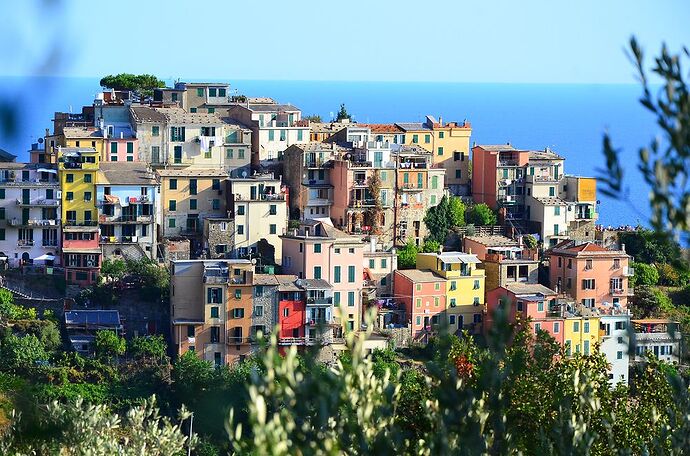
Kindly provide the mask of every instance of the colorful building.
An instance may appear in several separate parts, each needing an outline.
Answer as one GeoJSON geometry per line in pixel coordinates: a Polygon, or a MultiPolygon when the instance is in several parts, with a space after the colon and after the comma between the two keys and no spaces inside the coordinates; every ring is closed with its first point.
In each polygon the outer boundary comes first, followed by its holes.
{"type": "Polygon", "coordinates": [[[647,353],[651,353],[659,359],[668,362],[678,364],[681,359],[682,337],[680,330],[680,323],[678,322],[666,319],[653,319],[641,319],[631,320],[633,327],[635,338],[635,344],[636,350],[634,354],[634,361],[639,362],[644,361],[647,353]]]}
{"type": "Polygon", "coordinates": [[[432,163],[438,168],[445,170],[445,183],[451,193],[455,195],[469,195],[470,174],[469,173],[471,124],[465,120],[461,123],[453,122],[444,123],[442,119],[437,120],[431,116],[426,116],[426,120],[421,123],[396,123],[396,126],[404,131],[404,144],[420,146],[429,151],[433,157],[432,163]]]}
{"type": "Polygon", "coordinates": [[[573,241],[565,241],[550,250],[549,269],[550,286],[558,291],[570,295],[578,303],[588,308],[628,308],[628,299],[632,296],[633,291],[629,284],[629,278],[634,274],[629,265],[630,256],[626,254],[624,250],[609,250],[592,243],[586,243],[578,245],[573,241]]]}
{"type": "Polygon", "coordinates": [[[463,329],[475,333],[481,332],[482,319],[485,312],[485,271],[480,267],[481,263],[476,255],[450,251],[439,253],[417,253],[416,267],[422,270],[429,270],[446,279],[446,313],[448,318],[449,330],[453,333],[463,329]]]}
{"type": "Polygon", "coordinates": [[[410,269],[406,270],[395,270],[394,278],[395,299],[401,303],[406,312],[408,323],[411,329],[411,338],[416,341],[427,342],[429,337],[439,325],[456,318],[447,314],[448,307],[447,296],[447,280],[442,276],[430,270],[410,269]]]}

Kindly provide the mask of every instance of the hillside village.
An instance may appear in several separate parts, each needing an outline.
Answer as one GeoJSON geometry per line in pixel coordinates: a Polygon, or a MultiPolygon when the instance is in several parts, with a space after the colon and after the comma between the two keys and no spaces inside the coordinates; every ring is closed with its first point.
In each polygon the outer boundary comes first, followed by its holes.
{"type": "Polygon", "coordinates": [[[497,309],[512,322],[528,321],[532,333],[548,332],[571,356],[599,351],[605,356],[611,385],[628,382],[629,367],[649,351],[664,361],[681,363],[680,321],[631,314],[637,266],[618,235],[629,231],[596,226],[600,211],[595,178],[567,174],[566,159],[553,149],[527,150],[511,144],[473,144],[471,123],[426,116],[423,122],[367,124],[352,122],[344,107],[331,122],[304,115],[298,107],[268,98],[237,96],[228,83],[181,83],[153,89],[149,97],[126,90],[106,89],[78,113],[55,112],[52,128],[29,151],[30,162],[21,163],[9,152],[0,156],[0,258],[6,274],[2,285],[20,299],[27,299],[26,278],[61,282],[54,296],[57,316],[73,350],[86,354],[93,353],[98,331],[109,330],[126,337],[163,334],[172,355],[181,357],[190,352],[218,366],[237,364],[258,352],[261,335],[275,334],[280,348],[321,346],[321,360],[333,363],[346,349],[346,334],[359,334],[368,349],[420,346],[441,331],[484,339],[490,336],[497,309]],[[103,293],[104,287],[145,288],[130,266],[140,271],[157,268],[166,276],[161,289],[152,288],[154,299],[129,302],[144,317],[129,317],[103,293]],[[373,310],[372,331],[364,316],[373,310]]]}

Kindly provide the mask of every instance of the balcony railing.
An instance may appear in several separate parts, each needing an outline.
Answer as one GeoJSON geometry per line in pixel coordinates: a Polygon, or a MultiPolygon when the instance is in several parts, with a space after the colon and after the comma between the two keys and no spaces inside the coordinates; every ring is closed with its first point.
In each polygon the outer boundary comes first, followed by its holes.
{"type": "Polygon", "coordinates": [[[398,167],[400,168],[398,169],[427,169],[429,165],[425,162],[408,162],[406,163],[400,163],[398,167]]]}
{"type": "Polygon", "coordinates": [[[17,246],[20,247],[26,247],[26,248],[34,246],[34,240],[19,239],[17,242],[17,246]]]}
{"type": "Polygon", "coordinates": [[[104,244],[131,244],[136,243],[140,240],[138,236],[101,236],[100,242],[104,244]]]}
{"type": "Polygon", "coordinates": [[[634,276],[634,269],[633,267],[625,266],[627,267],[623,268],[623,272],[622,275],[626,277],[634,276]]]}
{"type": "Polygon", "coordinates": [[[419,184],[409,183],[404,183],[399,187],[404,191],[423,191],[424,189],[423,184],[421,187],[419,184]]]}
{"type": "Polygon", "coordinates": [[[54,219],[30,219],[26,220],[12,219],[7,221],[8,226],[20,226],[37,227],[41,227],[45,226],[47,227],[54,226],[56,227],[60,225],[60,220],[54,219]]]}
{"type": "Polygon", "coordinates": [[[99,218],[99,223],[153,223],[153,215],[123,215],[117,216],[101,215],[99,218]]]}
{"type": "Polygon", "coordinates": [[[351,200],[349,203],[349,207],[357,208],[366,207],[371,207],[375,206],[375,200],[373,199],[364,199],[360,200],[351,200]]]}
{"type": "Polygon", "coordinates": [[[45,240],[45,238],[42,242],[42,247],[50,248],[54,248],[58,246],[58,241],[56,240],[45,240]]]}
{"type": "Polygon", "coordinates": [[[234,194],[234,201],[283,201],[286,199],[286,195],[283,193],[277,193],[271,194],[263,193],[265,194],[249,195],[250,196],[239,194],[234,194]]]}
{"type": "Polygon", "coordinates": [[[316,298],[312,297],[308,297],[306,301],[308,305],[329,305],[333,303],[333,298],[331,297],[320,297],[316,298]]]}
{"type": "Polygon", "coordinates": [[[56,207],[60,204],[58,199],[40,199],[25,201],[21,199],[17,199],[15,203],[19,206],[28,206],[51,207],[56,207]]]}
{"type": "Polygon", "coordinates": [[[5,186],[27,187],[31,186],[52,187],[59,188],[59,181],[44,180],[40,179],[30,180],[1,179],[0,180],[0,186],[7,187],[5,186]]]}
{"type": "Polygon", "coordinates": [[[227,275],[204,275],[203,278],[203,282],[209,284],[225,284],[229,282],[229,276],[227,275]]]}

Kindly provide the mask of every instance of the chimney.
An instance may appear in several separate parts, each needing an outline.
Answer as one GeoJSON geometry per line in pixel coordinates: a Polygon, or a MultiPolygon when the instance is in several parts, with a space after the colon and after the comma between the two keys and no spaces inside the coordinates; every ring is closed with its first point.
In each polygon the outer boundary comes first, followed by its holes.
{"type": "Polygon", "coordinates": [[[626,245],[627,244],[623,243],[621,245],[621,249],[624,253],[626,250],[626,245]]]}
{"type": "Polygon", "coordinates": [[[376,236],[370,236],[370,251],[373,252],[371,253],[376,252],[376,248],[377,238],[376,236]]]}
{"type": "Polygon", "coordinates": [[[443,120],[441,115],[439,115],[439,119],[438,121],[440,126],[442,127],[443,125],[443,120]]]}

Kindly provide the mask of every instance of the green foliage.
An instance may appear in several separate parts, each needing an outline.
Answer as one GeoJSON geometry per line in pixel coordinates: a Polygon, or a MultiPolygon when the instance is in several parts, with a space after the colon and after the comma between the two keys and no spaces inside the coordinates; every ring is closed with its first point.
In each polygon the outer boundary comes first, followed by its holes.
{"type": "Polygon", "coordinates": [[[125,261],[116,257],[115,259],[105,259],[102,264],[100,274],[101,276],[111,280],[120,280],[126,275],[127,271],[127,265],[125,261]]]}
{"type": "Polygon", "coordinates": [[[636,262],[641,263],[652,264],[667,263],[676,268],[683,269],[687,269],[687,263],[682,259],[680,246],[668,232],[660,232],[639,228],[634,231],[627,231],[619,233],[618,237],[620,243],[625,244],[625,249],[627,253],[633,257],[636,262]]]}
{"type": "Polygon", "coordinates": [[[48,352],[54,351],[60,347],[62,343],[61,336],[60,332],[56,324],[52,321],[44,321],[42,325],[39,328],[37,336],[48,352]]]}
{"type": "Polygon", "coordinates": [[[130,354],[136,358],[140,358],[160,360],[166,357],[167,345],[162,335],[151,335],[149,336],[142,336],[134,337],[130,342],[130,354]]]}
{"type": "Polygon", "coordinates": [[[453,196],[449,197],[444,195],[439,203],[435,206],[429,208],[424,218],[424,222],[429,231],[429,239],[437,242],[441,244],[445,242],[449,230],[454,227],[464,226],[465,222],[465,206],[461,199],[453,196]]]}
{"type": "Polygon", "coordinates": [[[213,367],[211,362],[200,359],[195,352],[189,351],[183,355],[174,363],[173,380],[175,389],[179,391],[181,397],[189,397],[194,394],[202,393],[210,385],[213,374],[213,367]]]}
{"type": "Polygon", "coordinates": [[[119,90],[130,90],[142,95],[151,96],[154,88],[165,87],[165,82],[153,75],[147,74],[136,75],[127,73],[121,73],[116,75],[110,75],[103,77],[100,81],[100,85],[103,87],[119,90]]]}
{"type": "Polygon", "coordinates": [[[422,245],[421,252],[426,253],[437,253],[440,249],[441,245],[437,241],[433,240],[428,240],[422,245]]]}
{"type": "MultiPolygon", "coordinates": [[[[160,416],[154,397],[129,410],[123,417],[111,413],[106,405],[92,405],[80,398],[66,403],[53,402],[47,406],[41,417],[40,430],[28,444],[17,439],[18,434],[19,418],[14,421],[12,429],[1,439],[0,450],[3,454],[46,454],[102,456],[113,455],[131,456],[148,455],[159,456],[182,455],[188,445],[193,447],[196,442],[195,435],[189,442],[181,425],[160,416]]],[[[178,423],[188,419],[191,415],[183,408],[177,416],[178,423]]]]}
{"type": "Polygon", "coordinates": [[[26,308],[17,304],[15,304],[13,295],[8,291],[4,289],[0,289],[0,318],[12,321],[17,320],[35,320],[37,317],[37,312],[35,308],[26,308]]]}
{"type": "Polygon", "coordinates": [[[345,104],[341,104],[335,120],[338,121],[346,120],[351,120],[351,116],[348,113],[346,109],[345,104]]]}
{"type": "Polygon", "coordinates": [[[535,249],[537,246],[537,241],[536,239],[533,235],[530,234],[523,236],[523,241],[525,245],[528,249],[535,249]]]}
{"type": "Polygon", "coordinates": [[[398,376],[399,366],[396,360],[396,355],[394,351],[390,349],[375,349],[370,356],[373,363],[373,371],[376,376],[382,379],[388,371],[392,377],[398,376]]]}
{"type": "Polygon", "coordinates": [[[466,223],[478,226],[491,225],[495,225],[497,222],[497,215],[489,206],[484,203],[480,203],[473,206],[466,212],[466,223]]]}
{"type": "Polygon", "coordinates": [[[656,265],[657,273],[658,271],[659,277],[658,284],[665,286],[681,286],[687,284],[686,278],[686,274],[681,273],[674,267],[667,263],[661,263],[656,265]]]}
{"type": "Polygon", "coordinates": [[[412,240],[409,240],[406,245],[398,250],[398,269],[412,269],[416,267],[416,256],[418,252],[418,248],[412,240]]]}
{"type": "Polygon", "coordinates": [[[650,265],[642,263],[634,263],[635,273],[635,286],[652,286],[656,285],[659,281],[659,273],[654,265],[650,265]]]}
{"type": "Polygon", "coordinates": [[[305,116],[304,119],[310,122],[319,123],[323,122],[321,116],[316,114],[311,114],[313,115],[305,116]]]}
{"type": "Polygon", "coordinates": [[[46,361],[48,358],[44,345],[36,336],[32,334],[21,336],[10,334],[2,342],[0,349],[0,353],[2,353],[3,365],[12,369],[27,369],[36,366],[39,361],[46,361]]]}
{"type": "Polygon", "coordinates": [[[125,339],[117,335],[114,331],[106,330],[101,330],[96,333],[95,344],[95,349],[97,356],[107,359],[112,359],[125,353],[126,349],[126,343],[125,339]]]}
{"type": "Polygon", "coordinates": [[[164,267],[160,266],[152,260],[148,259],[143,259],[136,261],[128,261],[127,266],[130,274],[138,278],[141,283],[139,290],[142,298],[150,302],[165,301],[168,299],[169,291],[169,271],[164,267]]]}

